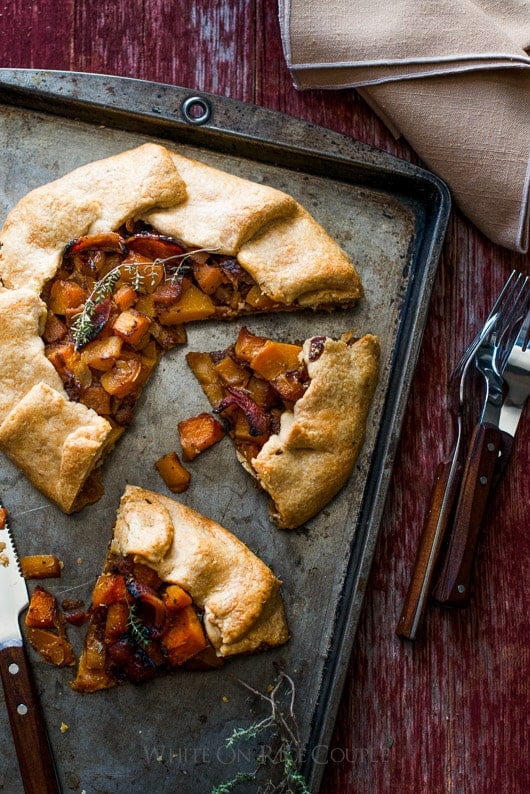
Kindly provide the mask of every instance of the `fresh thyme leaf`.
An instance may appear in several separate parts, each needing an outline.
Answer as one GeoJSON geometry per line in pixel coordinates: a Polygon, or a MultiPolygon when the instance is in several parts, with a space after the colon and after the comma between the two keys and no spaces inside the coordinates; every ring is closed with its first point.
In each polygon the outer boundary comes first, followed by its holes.
{"type": "Polygon", "coordinates": [[[186,260],[198,253],[205,252],[212,253],[215,249],[197,249],[162,259],[158,258],[151,262],[120,264],[112,269],[95,284],[80,313],[74,318],[71,327],[75,349],[79,349],[88,343],[94,333],[94,321],[96,306],[112,295],[115,286],[124,272],[130,275],[133,289],[138,292],[142,290],[147,284],[150,288],[154,288],[160,275],[160,266],[162,266],[165,280],[174,283],[182,278],[182,271],[185,266],[186,260]],[[166,264],[176,259],[180,260],[174,272],[169,277],[167,273],[166,264]]]}
{"type": "Polygon", "coordinates": [[[146,647],[149,643],[150,639],[148,627],[143,624],[136,611],[135,605],[134,604],[129,607],[128,628],[132,637],[137,643],[143,647],[146,647]]]}
{"type": "Polygon", "coordinates": [[[220,784],[212,789],[211,794],[229,794],[238,784],[246,782],[253,782],[255,779],[255,773],[244,773],[240,772],[231,780],[220,784]]]}
{"type": "Polygon", "coordinates": [[[256,758],[256,766],[253,772],[239,772],[231,779],[213,788],[210,794],[228,794],[240,784],[250,782],[258,786],[257,790],[263,794],[310,794],[304,777],[298,769],[298,761],[301,750],[297,724],[294,712],[295,688],[293,680],[285,673],[280,671],[277,681],[269,694],[265,695],[242,681],[239,683],[270,705],[270,714],[262,720],[244,728],[236,728],[226,741],[226,746],[231,747],[239,741],[249,741],[264,733],[267,737],[268,752],[259,752],[256,758]],[[279,782],[273,782],[272,777],[277,778],[281,775],[279,782]],[[263,781],[263,777],[268,774],[270,779],[263,781]]]}
{"type": "Polygon", "coordinates": [[[115,286],[121,275],[121,266],[116,266],[94,285],[93,289],[89,296],[85,302],[81,311],[74,319],[71,327],[75,348],[78,349],[85,345],[90,340],[94,330],[94,318],[96,310],[96,306],[104,301],[106,297],[111,295],[115,286]]]}

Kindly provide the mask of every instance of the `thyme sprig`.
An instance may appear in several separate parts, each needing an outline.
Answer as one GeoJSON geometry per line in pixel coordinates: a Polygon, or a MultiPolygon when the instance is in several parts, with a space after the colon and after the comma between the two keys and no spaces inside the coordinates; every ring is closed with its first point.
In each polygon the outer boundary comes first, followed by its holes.
{"type": "Polygon", "coordinates": [[[215,249],[197,249],[180,254],[176,254],[165,258],[157,258],[150,262],[146,262],[125,264],[121,263],[113,268],[99,280],[95,284],[80,313],[74,317],[71,327],[75,349],[79,349],[89,342],[94,334],[95,326],[96,307],[112,294],[117,283],[123,274],[131,275],[131,285],[135,291],[155,286],[160,273],[160,266],[163,267],[165,281],[175,284],[182,275],[183,267],[187,259],[198,253],[205,252],[212,253],[215,249]],[[166,268],[166,264],[176,259],[180,261],[169,277],[166,268]]]}
{"type": "Polygon", "coordinates": [[[148,627],[144,624],[138,615],[134,603],[129,608],[129,613],[127,626],[132,638],[141,646],[145,648],[149,645],[150,639],[150,635],[148,627]]]}
{"type": "Polygon", "coordinates": [[[270,711],[267,717],[244,728],[236,728],[226,741],[226,747],[231,749],[237,742],[254,740],[259,736],[266,737],[271,745],[266,753],[261,753],[257,756],[255,769],[251,772],[238,772],[233,778],[214,787],[210,794],[228,794],[241,784],[250,782],[259,785],[258,794],[310,794],[305,780],[298,768],[301,749],[298,728],[294,711],[295,699],[295,684],[291,677],[281,670],[269,694],[263,694],[241,680],[242,685],[269,705],[270,711]],[[277,779],[278,771],[281,776],[280,782],[274,782],[271,777],[271,772],[277,779]],[[268,772],[270,778],[259,783],[268,772]],[[282,705],[287,700],[286,706],[282,705]]]}

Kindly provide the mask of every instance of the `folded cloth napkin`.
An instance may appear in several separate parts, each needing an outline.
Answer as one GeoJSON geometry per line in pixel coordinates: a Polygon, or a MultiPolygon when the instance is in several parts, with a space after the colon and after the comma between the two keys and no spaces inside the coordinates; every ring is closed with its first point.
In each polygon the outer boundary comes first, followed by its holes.
{"type": "Polygon", "coordinates": [[[355,87],[395,135],[402,134],[431,170],[447,182],[456,204],[492,241],[522,253],[528,251],[530,218],[530,54],[530,0],[393,0],[356,0],[279,0],[279,14],[285,58],[297,88],[334,88],[355,87]]]}

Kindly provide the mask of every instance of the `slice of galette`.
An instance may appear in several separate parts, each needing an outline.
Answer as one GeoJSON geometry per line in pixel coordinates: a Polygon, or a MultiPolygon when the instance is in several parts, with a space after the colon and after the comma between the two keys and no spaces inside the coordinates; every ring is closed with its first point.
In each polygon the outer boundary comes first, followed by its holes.
{"type": "Polygon", "coordinates": [[[279,581],[269,568],[239,540],[220,525],[173,499],[135,486],[127,486],[121,500],[105,566],[94,587],[90,612],[91,616],[77,674],[71,686],[79,692],[91,692],[127,682],[140,683],[182,666],[204,669],[220,666],[227,656],[256,653],[285,643],[289,638],[279,581]]]}
{"type": "Polygon", "coordinates": [[[186,341],[185,323],[209,319],[224,320],[255,313],[352,306],[363,293],[357,269],[343,250],[295,199],[283,192],[216,169],[152,143],[86,165],[25,195],[9,214],[0,235],[0,448],[42,492],[68,514],[97,499],[102,491],[98,465],[132,419],[138,397],[163,351],[186,341]]]}
{"type": "Polygon", "coordinates": [[[372,335],[356,338],[351,332],[336,340],[324,336],[308,339],[302,344],[288,344],[255,335],[243,328],[232,346],[221,352],[187,354],[187,361],[210,401],[216,414],[223,419],[243,465],[271,497],[271,517],[280,528],[296,528],[314,516],[340,489],[350,476],[364,440],[366,423],[378,377],[380,348],[378,338],[372,335]]]}

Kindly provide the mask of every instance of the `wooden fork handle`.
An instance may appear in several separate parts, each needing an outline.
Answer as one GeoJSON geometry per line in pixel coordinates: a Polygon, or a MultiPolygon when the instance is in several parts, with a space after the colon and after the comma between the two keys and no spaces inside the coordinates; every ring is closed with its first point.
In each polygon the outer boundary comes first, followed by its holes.
{"type": "Polygon", "coordinates": [[[455,500],[460,479],[461,466],[452,458],[438,463],[431,492],[429,505],[426,515],[406,598],[396,630],[396,634],[404,639],[414,640],[421,625],[428,600],[434,573],[455,500]]]}
{"type": "Polygon", "coordinates": [[[481,423],[475,428],[471,441],[470,448],[464,469],[461,486],[445,558],[433,591],[433,598],[439,605],[461,607],[469,603],[471,577],[476,546],[488,498],[493,486],[495,470],[503,438],[500,429],[493,424],[481,423]]]}
{"type": "Polygon", "coordinates": [[[2,679],[6,703],[23,783],[26,794],[60,794],[54,759],[49,744],[43,716],[31,674],[24,646],[7,646],[0,651],[0,674],[2,679]]]}

